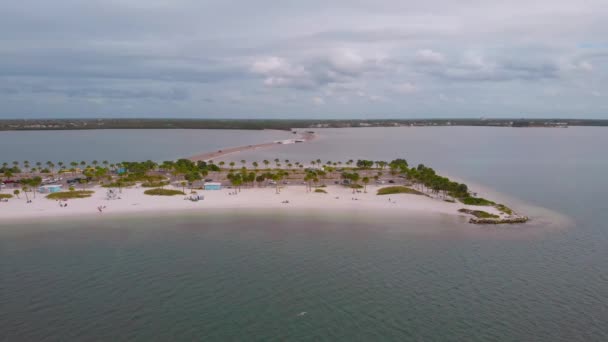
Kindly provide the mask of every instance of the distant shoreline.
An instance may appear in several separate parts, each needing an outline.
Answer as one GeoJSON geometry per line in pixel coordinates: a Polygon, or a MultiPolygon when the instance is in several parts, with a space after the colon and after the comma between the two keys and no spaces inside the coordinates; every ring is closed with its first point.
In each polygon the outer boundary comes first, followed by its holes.
{"type": "Polygon", "coordinates": [[[118,129],[226,129],[257,130],[272,129],[286,131],[295,129],[337,128],[372,127],[447,126],[502,127],[542,127],[559,128],[571,126],[585,126],[608,127],[608,120],[598,119],[541,119],[537,118],[523,119],[515,119],[501,118],[497,119],[485,118],[425,119],[355,119],[318,120],[310,119],[210,119],[164,119],[10,119],[0,120],[0,131],[38,131],[71,130],[118,129]]]}

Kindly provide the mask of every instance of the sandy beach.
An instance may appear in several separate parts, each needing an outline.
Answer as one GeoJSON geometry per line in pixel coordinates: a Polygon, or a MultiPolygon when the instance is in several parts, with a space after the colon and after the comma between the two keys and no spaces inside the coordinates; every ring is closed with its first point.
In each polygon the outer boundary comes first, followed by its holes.
{"type": "MultiPolygon", "coordinates": [[[[305,192],[305,186],[293,185],[282,189],[277,195],[274,187],[241,189],[240,193],[233,189],[210,191],[198,190],[198,194],[204,196],[204,200],[196,202],[188,200],[182,195],[166,197],[144,195],[145,188],[129,188],[123,189],[119,199],[110,200],[106,199],[106,188],[96,187],[91,189],[96,192],[89,198],[67,200],[68,207],[61,207],[58,201],[50,200],[40,194],[28,204],[24,197],[11,199],[7,202],[0,203],[0,217],[6,221],[92,215],[97,216],[134,213],[158,215],[164,212],[195,211],[207,211],[215,209],[273,209],[288,211],[303,209],[313,209],[323,211],[341,210],[373,213],[388,212],[397,213],[405,217],[412,214],[442,214],[467,217],[457,210],[462,208],[477,209],[480,207],[468,206],[458,203],[451,203],[419,195],[404,194],[376,196],[377,187],[370,186],[367,193],[362,192],[353,194],[351,189],[339,186],[329,186],[325,189],[328,193],[305,192]],[[100,214],[98,207],[104,208],[100,214]]],[[[499,214],[497,209],[490,207],[483,207],[488,212],[499,214]]]]}

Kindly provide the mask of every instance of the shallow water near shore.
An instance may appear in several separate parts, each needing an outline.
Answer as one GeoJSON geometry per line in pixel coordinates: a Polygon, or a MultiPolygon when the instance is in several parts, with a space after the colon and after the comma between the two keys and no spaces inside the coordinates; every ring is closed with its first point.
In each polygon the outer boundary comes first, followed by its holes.
{"type": "MultiPolygon", "coordinates": [[[[522,130],[482,128],[405,128],[331,131],[311,143],[273,148],[269,155],[291,151],[290,160],[333,159],[350,151],[352,157],[383,159],[404,156],[478,185],[483,193],[494,191],[490,197],[527,210],[535,218],[530,224],[499,227],[476,227],[454,217],[386,216],[352,212],[222,210],[212,214],[184,213],[76,219],[4,225],[0,229],[0,340],[283,340],[566,341],[608,341],[608,272],[608,218],[604,198],[608,190],[608,160],[602,151],[608,144],[608,135],[601,129],[556,129],[522,130]],[[559,220],[542,221],[557,211],[559,220]]],[[[260,160],[262,151],[231,156],[236,159],[260,160]]]]}

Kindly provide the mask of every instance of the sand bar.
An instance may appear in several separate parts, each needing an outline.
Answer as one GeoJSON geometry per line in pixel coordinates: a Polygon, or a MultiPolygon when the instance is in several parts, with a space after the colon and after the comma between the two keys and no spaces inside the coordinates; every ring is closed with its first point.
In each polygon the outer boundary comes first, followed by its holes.
{"type": "MultiPolygon", "coordinates": [[[[231,147],[212,152],[205,153],[194,156],[187,158],[193,161],[204,161],[211,160],[230,154],[244,151],[260,149],[267,148],[279,145],[281,143],[275,142],[269,142],[265,143],[250,145],[235,147],[231,147]]],[[[302,142],[307,142],[312,140],[315,138],[315,134],[308,132],[299,133],[297,137],[289,140],[298,140],[302,142]]]]}

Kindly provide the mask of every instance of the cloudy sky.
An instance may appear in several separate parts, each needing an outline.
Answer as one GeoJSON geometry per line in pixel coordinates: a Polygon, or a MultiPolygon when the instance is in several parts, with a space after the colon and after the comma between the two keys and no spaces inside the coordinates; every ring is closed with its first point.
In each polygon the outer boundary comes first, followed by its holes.
{"type": "Polygon", "coordinates": [[[22,0],[3,2],[0,11],[0,118],[67,117],[185,117],[208,118],[367,118],[492,117],[563,117],[608,119],[608,7],[605,0],[313,0],[208,1],[204,0],[22,0]]]}

